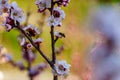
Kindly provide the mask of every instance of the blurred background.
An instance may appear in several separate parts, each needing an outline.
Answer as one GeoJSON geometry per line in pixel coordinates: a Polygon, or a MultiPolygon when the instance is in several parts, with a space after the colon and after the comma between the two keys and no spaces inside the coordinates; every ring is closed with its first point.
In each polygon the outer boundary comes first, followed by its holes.
{"type": "MultiPolygon", "coordinates": [[[[56,30],[65,33],[66,37],[59,40],[56,44],[56,48],[58,48],[62,46],[64,48],[62,52],[58,54],[57,58],[63,60],[67,60],[71,65],[71,71],[70,76],[66,79],[69,80],[83,80],[82,77],[83,77],[86,70],[86,57],[94,44],[94,43],[96,39],[96,34],[92,31],[90,26],[89,23],[90,18],[89,17],[90,14],[93,13],[96,8],[104,4],[111,4],[111,5],[119,8],[119,0],[71,0],[70,4],[66,7],[62,7],[63,10],[65,10],[66,16],[64,20],[63,21],[63,26],[61,27],[56,27],[56,30]]],[[[43,14],[37,13],[37,8],[35,4],[35,0],[10,0],[10,2],[15,1],[18,3],[19,7],[21,7],[24,11],[26,13],[30,14],[28,21],[28,24],[31,24],[36,26],[41,30],[41,34],[40,37],[44,39],[44,41],[41,45],[41,47],[44,53],[45,53],[49,56],[51,51],[50,44],[50,36],[49,32],[50,28],[48,27],[46,23],[46,19],[49,15],[47,11],[43,14]]],[[[18,37],[19,33],[16,29],[15,31],[15,29],[9,32],[6,32],[2,26],[0,26],[0,45],[4,47],[4,50],[3,50],[5,53],[12,54],[15,61],[20,60],[21,60],[22,55],[21,54],[21,48],[19,45],[17,37],[18,37]]],[[[0,66],[0,75],[1,79],[0,80],[28,80],[27,72],[25,71],[20,71],[19,69],[12,66],[8,63],[1,63],[0,66]]],[[[52,80],[52,74],[50,73],[51,71],[50,69],[46,69],[46,70],[38,76],[41,76],[36,79],[38,80],[52,80]]],[[[34,63],[34,64],[39,63],[44,61],[44,60],[37,52],[37,59],[34,63]]],[[[3,16],[0,16],[0,22],[2,22],[3,18],[3,16]]]]}

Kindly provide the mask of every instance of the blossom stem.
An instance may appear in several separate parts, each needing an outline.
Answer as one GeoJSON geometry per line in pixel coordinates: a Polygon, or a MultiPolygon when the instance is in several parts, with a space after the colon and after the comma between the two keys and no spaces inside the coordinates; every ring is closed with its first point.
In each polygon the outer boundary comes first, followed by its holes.
{"type": "Polygon", "coordinates": [[[39,47],[36,46],[33,41],[27,34],[20,26],[20,25],[16,26],[15,27],[22,32],[22,35],[23,33],[25,37],[30,41],[33,46],[40,54],[48,63],[52,69],[54,69],[53,66],[53,62],[51,62],[49,58],[45,55],[44,54],[39,48],[39,47]]]}
{"type": "Polygon", "coordinates": [[[54,80],[58,80],[58,76],[54,76],[54,80]]]}
{"type": "MultiPolygon", "coordinates": [[[[54,65],[56,61],[56,60],[55,47],[55,46],[54,33],[54,26],[51,26],[51,37],[52,49],[52,61],[54,65]]],[[[58,80],[58,78],[55,74],[54,76],[54,79],[52,80],[58,80]]]]}
{"type": "MultiPolygon", "coordinates": [[[[54,65],[56,61],[56,59],[55,49],[55,45],[54,32],[54,26],[51,26],[51,33],[50,31],[51,35],[51,41],[52,53],[52,61],[54,65]]],[[[51,8],[50,13],[52,17],[53,14],[54,2],[55,1],[51,0],[51,8]]],[[[52,76],[54,77],[53,80],[58,80],[58,77],[55,75],[52,76]]]]}
{"type": "Polygon", "coordinates": [[[54,34],[54,26],[51,26],[51,40],[52,46],[51,44],[52,48],[52,62],[55,64],[56,57],[55,52],[55,47],[54,34]]]}

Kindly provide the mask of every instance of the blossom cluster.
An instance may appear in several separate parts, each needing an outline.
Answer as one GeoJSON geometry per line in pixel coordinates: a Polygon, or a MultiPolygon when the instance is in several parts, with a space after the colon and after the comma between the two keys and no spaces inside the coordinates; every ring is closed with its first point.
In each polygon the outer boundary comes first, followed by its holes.
{"type": "Polygon", "coordinates": [[[3,26],[5,26],[6,31],[9,31],[17,25],[17,23],[19,23],[25,21],[26,16],[25,15],[22,9],[18,7],[17,3],[16,2],[12,2],[11,5],[8,0],[0,0],[0,15],[4,14],[2,13],[7,13],[7,15],[6,19],[3,23],[3,26]]]}
{"type": "MultiPolygon", "coordinates": [[[[59,76],[64,76],[68,75],[70,70],[69,71],[70,65],[65,61],[55,60],[54,66],[52,63],[54,62],[48,60],[44,54],[43,54],[39,48],[40,48],[40,44],[41,44],[43,40],[42,39],[38,37],[40,33],[39,29],[36,27],[30,24],[27,24],[27,26],[21,25],[21,22],[24,22],[26,18],[26,17],[23,10],[20,8],[18,6],[16,2],[9,3],[9,0],[0,0],[0,15],[4,14],[2,13],[7,13],[7,15],[5,21],[3,23],[3,27],[4,25],[7,32],[11,31],[11,29],[16,28],[20,30],[21,32],[21,36],[19,37],[19,41],[22,48],[22,55],[24,59],[25,60],[29,63],[32,63],[35,59],[36,56],[32,47],[36,48],[39,52],[46,60],[51,66],[52,64],[53,74],[59,76]]],[[[57,26],[62,26],[62,21],[65,17],[65,13],[64,10],[61,9],[62,6],[66,7],[69,4],[70,0],[36,0],[35,3],[36,4],[38,8],[38,12],[41,13],[47,10],[50,12],[50,16],[47,18],[47,22],[49,26],[55,28],[57,26]]],[[[53,39],[54,43],[55,42],[60,38],[65,37],[65,35],[61,32],[57,31],[53,31],[53,36],[57,39],[53,39]]],[[[32,76],[33,76],[39,73],[38,70],[38,69],[42,69],[40,67],[30,68],[29,71],[29,75],[32,76]]],[[[22,70],[26,69],[25,68],[25,67],[23,63],[24,62],[20,62],[14,63],[12,61],[13,65],[17,66],[22,70]]],[[[59,52],[63,49],[61,47],[61,50],[59,52]]]]}
{"type": "Polygon", "coordinates": [[[52,15],[47,19],[49,27],[50,26],[61,26],[62,25],[61,21],[65,18],[65,14],[63,10],[62,11],[60,7],[56,7],[58,8],[54,8],[53,11],[53,15],[52,15]]]}
{"type": "MultiPolygon", "coordinates": [[[[39,47],[41,42],[42,42],[42,39],[40,38],[38,38],[38,36],[40,33],[40,32],[37,27],[36,27],[32,25],[25,26],[21,26],[20,23],[25,21],[26,15],[25,17],[24,11],[20,8],[18,6],[16,2],[9,3],[9,1],[7,0],[0,0],[0,15],[4,14],[2,13],[7,13],[7,16],[4,22],[3,21],[3,25],[8,32],[12,30],[10,29],[16,28],[14,27],[19,27],[25,32],[26,32],[27,35],[32,39],[34,44],[38,47],[39,47]]],[[[36,53],[35,55],[33,48],[32,50],[33,45],[24,37],[22,35],[24,34],[21,34],[21,35],[18,39],[20,43],[20,45],[22,48],[22,56],[23,60],[24,60],[31,65],[35,60],[36,58],[36,53]]],[[[17,67],[21,70],[28,70],[30,78],[31,77],[33,77],[37,75],[44,70],[47,66],[45,63],[36,65],[37,66],[29,66],[29,70],[24,64],[23,61],[20,61],[16,62],[13,60],[12,59],[9,55],[4,55],[4,58],[8,60],[8,62],[10,62],[13,66],[17,67]]]]}
{"type": "MultiPolygon", "coordinates": [[[[35,4],[36,4],[38,8],[38,12],[41,13],[45,11],[46,10],[50,11],[50,15],[51,14],[47,20],[48,26],[52,27],[61,26],[62,26],[62,21],[65,17],[65,13],[61,8],[63,5],[64,7],[67,6],[69,4],[70,0],[36,0],[35,4]],[[58,6],[55,6],[56,5],[58,6]]],[[[69,71],[70,65],[65,62],[67,61],[62,60],[64,61],[59,61],[59,60],[55,62],[54,66],[55,70],[53,70],[53,74],[59,76],[65,76],[69,74],[69,71]]],[[[58,31],[56,31],[53,33],[56,38],[55,41],[59,39],[57,38],[61,38],[66,36],[62,33],[58,31]]]]}
{"type": "MultiPolygon", "coordinates": [[[[55,4],[53,5],[58,4],[58,7],[54,8],[52,12],[54,14],[50,15],[50,16],[47,20],[49,26],[61,26],[62,25],[61,21],[65,18],[65,14],[63,10],[62,11],[60,7],[62,7],[59,5],[67,6],[70,1],[71,0],[56,0],[52,3],[55,4]]],[[[38,12],[40,12],[40,13],[45,11],[46,9],[51,10],[51,0],[36,0],[35,4],[36,4],[38,8],[38,12]]]]}

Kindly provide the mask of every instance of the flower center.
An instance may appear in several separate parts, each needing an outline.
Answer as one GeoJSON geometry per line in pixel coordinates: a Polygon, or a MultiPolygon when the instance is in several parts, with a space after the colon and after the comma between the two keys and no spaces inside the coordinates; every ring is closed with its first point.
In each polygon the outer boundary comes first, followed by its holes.
{"type": "Polygon", "coordinates": [[[27,31],[30,36],[35,36],[36,34],[36,32],[31,28],[30,27],[27,31]]]}
{"type": "Polygon", "coordinates": [[[15,16],[19,15],[15,12],[15,13],[12,14],[15,16]]]}
{"type": "Polygon", "coordinates": [[[53,16],[56,18],[59,18],[60,17],[60,13],[58,11],[54,10],[53,12],[53,16]]]}
{"type": "Polygon", "coordinates": [[[54,20],[50,20],[50,23],[54,23],[54,20]]]}
{"type": "Polygon", "coordinates": [[[4,7],[2,11],[5,13],[8,11],[8,8],[5,7],[5,9],[4,7]]]}
{"type": "Polygon", "coordinates": [[[58,67],[61,71],[65,71],[67,69],[62,66],[64,65],[59,65],[58,67]]]}

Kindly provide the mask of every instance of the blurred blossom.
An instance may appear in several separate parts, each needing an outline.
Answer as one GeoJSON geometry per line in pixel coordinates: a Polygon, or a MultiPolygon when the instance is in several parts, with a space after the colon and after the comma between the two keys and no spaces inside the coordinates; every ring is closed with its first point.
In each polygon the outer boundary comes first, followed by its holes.
{"type": "Polygon", "coordinates": [[[8,53],[5,47],[0,46],[0,63],[11,62],[12,60],[12,55],[8,53]]]}
{"type": "Polygon", "coordinates": [[[6,61],[7,62],[13,61],[12,60],[12,55],[8,54],[3,54],[3,56],[6,61]]]}
{"type": "Polygon", "coordinates": [[[9,12],[10,6],[10,4],[8,4],[8,0],[0,0],[0,14],[1,16],[4,12],[5,13],[9,12]]]}
{"type": "Polygon", "coordinates": [[[15,62],[15,66],[17,66],[20,70],[24,70],[25,68],[25,67],[22,61],[17,61],[19,62],[15,62]]]}
{"type": "Polygon", "coordinates": [[[36,68],[41,71],[45,69],[46,67],[47,69],[47,64],[46,63],[42,63],[38,65],[37,64],[36,68]]]}
{"type": "Polygon", "coordinates": [[[92,74],[92,79],[90,80],[120,80],[120,14],[118,10],[116,8],[108,6],[104,6],[106,7],[102,7],[98,9],[98,7],[96,13],[94,14],[92,19],[92,23],[94,27],[94,30],[97,31],[98,34],[100,39],[95,45],[91,52],[89,56],[90,57],[89,59],[89,63],[88,63],[91,68],[92,74]]]}
{"type": "Polygon", "coordinates": [[[34,61],[36,57],[35,52],[34,54],[32,50],[27,50],[23,49],[23,53],[22,54],[23,58],[29,62],[30,62],[34,61]]]}
{"type": "Polygon", "coordinates": [[[36,4],[38,8],[38,12],[44,12],[46,9],[51,7],[51,0],[36,0],[35,4],[36,4]]]}
{"type": "Polygon", "coordinates": [[[99,31],[100,32],[105,36],[114,40],[116,41],[114,41],[116,45],[120,46],[120,41],[119,43],[120,39],[120,36],[119,38],[120,34],[120,26],[119,28],[120,24],[120,21],[119,23],[120,19],[120,15],[118,10],[112,7],[110,7],[106,6],[106,7],[99,9],[96,11],[96,16],[95,14],[93,19],[94,29],[99,31]]]}
{"type": "Polygon", "coordinates": [[[29,71],[29,76],[35,77],[36,76],[40,73],[39,72],[36,68],[31,68],[29,71]]]}
{"type": "Polygon", "coordinates": [[[35,66],[30,68],[29,72],[29,76],[30,76],[34,77],[38,75],[42,72],[47,68],[47,64],[46,63],[42,63],[40,64],[39,64],[35,66]]]}

